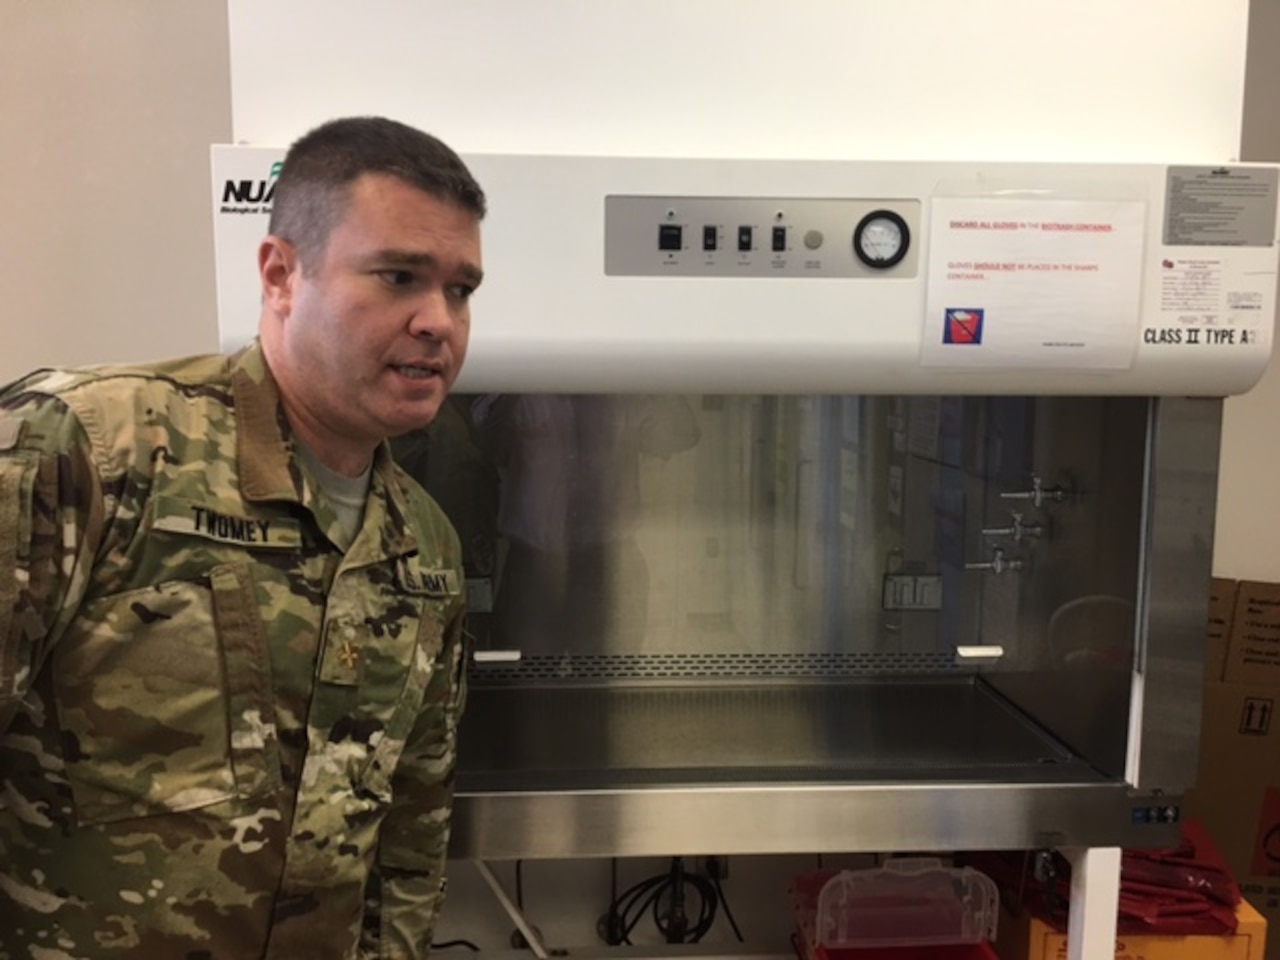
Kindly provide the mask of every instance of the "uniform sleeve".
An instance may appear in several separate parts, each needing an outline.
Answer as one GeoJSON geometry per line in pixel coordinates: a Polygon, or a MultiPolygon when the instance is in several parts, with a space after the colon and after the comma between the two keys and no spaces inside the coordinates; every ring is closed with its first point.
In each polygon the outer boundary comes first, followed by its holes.
{"type": "Polygon", "coordinates": [[[0,733],[8,730],[20,702],[24,699],[55,641],[77,608],[102,528],[104,512],[102,492],[83,429],[60,401],[43,395],[0,393],[0,733]]]}
{"type": "Polygon", "coordinates": [[[445,866],[451,821],[458,724],[465,700],[463,621],[464,611],[460,607],[446,627],[442,651],[424,697],[424,707],[410,735],[394,776],[392,808],[380,832],[379,863],[381,886],[380,960],[418,960],[427,956],[445,889],[445,866]]]}

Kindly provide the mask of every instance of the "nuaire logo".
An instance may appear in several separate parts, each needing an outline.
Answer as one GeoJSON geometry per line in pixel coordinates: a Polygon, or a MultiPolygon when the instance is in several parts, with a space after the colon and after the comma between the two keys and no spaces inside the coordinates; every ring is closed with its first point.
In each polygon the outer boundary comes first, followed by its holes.
{"type": "Polygon", "coordinates": [[[248,213],[269,212],[276,185],[283,163],[279,161],[272,164],[269,175],[266,179],[227,179],[224,183],[221,213],[248,213]]]}

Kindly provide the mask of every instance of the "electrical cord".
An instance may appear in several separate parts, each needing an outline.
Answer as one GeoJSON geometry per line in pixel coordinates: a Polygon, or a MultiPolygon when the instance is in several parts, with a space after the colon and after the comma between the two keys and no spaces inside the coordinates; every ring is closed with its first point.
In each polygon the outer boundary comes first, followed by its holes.
{"type": "MultiPolygon", "coordinates": [[[[522,859],[516,859],[514,866],[515,892],[516,909],[520,912],[524,912],[523,887],[523,863],[522,859]]],[[[530,945],[524,931],[517,927],[511,934],[509,939],[513,948],[520,949],[527,949],[530,945]]],[[[535,925],[531,925],[531,930],[541,938],[541,930],[535,925]]]]}
{"type": "Polygon", "coordinates": [[[713,880],[714,887],[721,906],[738,942],[744,942],[743,934],[738,926],[730,908],[727,898],[725,896],[718,874],[713,880]]]}
{"type": "Polygon", "coordinates": [[[438,950],[448,949],[456,947],[464,947],[473,952],[480,952],[480,947],[472,941],[461,939],[454,939],[446,941],[431,944],[431,950],[438,950]]]}
{"type": "MultiPolygon", "coordinates": [[[[616,860],[613,865],[611,894],[613,899],[598,925],[598,932],[602,940],[611,945],[631,944],[631,934],[647,914],[651,914],[656,927],[668,943],[698,943],[714,925],[718,905],[724,900],[722,894],[717,894],[716,884],[701,875],[685,871],[682,857],[674,857],[668,872],[650,877],[635,884],[620,895],[617,894],[616,860]],[[685,905],[690,891],[697,894],[696,919],[692,923],[685,905]]],[[[736,934],[742,939],[735,922],[730,918],[736,934]]]]}

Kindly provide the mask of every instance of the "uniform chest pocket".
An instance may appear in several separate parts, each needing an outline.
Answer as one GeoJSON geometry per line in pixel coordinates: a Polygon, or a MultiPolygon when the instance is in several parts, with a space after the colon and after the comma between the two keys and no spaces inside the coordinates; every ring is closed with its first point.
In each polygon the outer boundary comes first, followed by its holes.
{"type": "Polygon", "coordinates": [[[252,582],[246,566],[217,566],[200,582],[173,581],[108,597],[87,604],[55,650],[54,680],[68,776],[81,823],[105,822],[152,814],[196,809],[231,799],[257,797],[281,785],[271,692],[270,667],[252,582]]]}
{"type": "Polygon", "coordinates": [[[391,781],[410,738],[418,739],[417,750],[448,752],[454,732],[444,712],[457,690],[456,658],[460,644],[447,642],[446,626],[438,611],[429,608],[420,621],[411,662],[399,697],[366,767],[362,786],[379,796],[390,797],[391,781]]]}

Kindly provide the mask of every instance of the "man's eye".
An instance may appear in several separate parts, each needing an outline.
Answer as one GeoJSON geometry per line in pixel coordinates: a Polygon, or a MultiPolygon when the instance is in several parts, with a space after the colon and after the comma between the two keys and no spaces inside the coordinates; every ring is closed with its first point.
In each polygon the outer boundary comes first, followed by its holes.
{"type": "Polygon", "coordinates": [[[450,292],[454,298],[465,301],[468,300],[475,291],[475,287],[469,285],[461,284],[450,287],[450,292]]]}
{"type": "Polygon", "coordinates": [[[379,271],[377,275],[386,283],[391,286],[407,286],[414,282],[414,276],[412,272],[404,270],[386,270],[379,271]]]}

